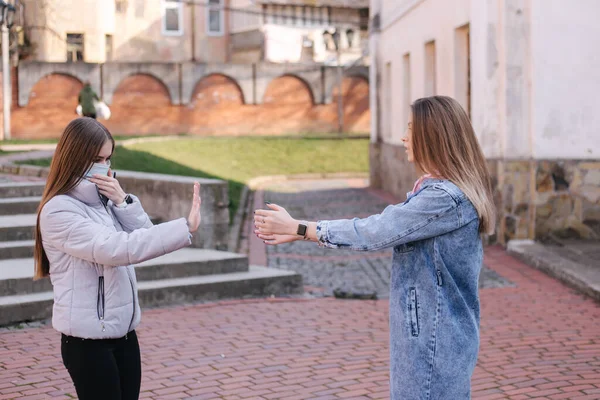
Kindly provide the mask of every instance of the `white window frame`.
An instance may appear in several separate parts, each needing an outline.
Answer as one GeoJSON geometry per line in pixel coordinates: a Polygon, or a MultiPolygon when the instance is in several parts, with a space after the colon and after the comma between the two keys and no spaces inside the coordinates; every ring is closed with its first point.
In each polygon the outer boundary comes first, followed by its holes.
{"type": "Polygon", "coordinates": [[[206,13],[206,32],[207,36],[211,36],[216,37],[224,35],[224,27],[225,21],[224,14],[225,16],[224,7],[224,0],[218,0],[220,5],[211,5],[207,0],[206,13]],[[219,11],[220,21],[220,29],[218,32],[210,30],[210,11],[219,11]]]}
{"type": "Polygon", "coordinates": [[[163,36],[183,36],[184,32],[183,4],[182,2],[175,2],[167,0],[162,0],[162,32],[163,36]],[[178,9],[178,20],[179,30],[175,31],[167,30],[166,23],[166,13],[167,9],[178,9]]]}

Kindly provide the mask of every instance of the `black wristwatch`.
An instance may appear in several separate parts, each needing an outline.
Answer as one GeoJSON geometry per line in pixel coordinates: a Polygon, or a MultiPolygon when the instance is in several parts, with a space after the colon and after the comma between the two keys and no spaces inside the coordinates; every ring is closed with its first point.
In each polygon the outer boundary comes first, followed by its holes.
{"type": "Polygon", "coordinates": [[[306,223],[302,222],[301,221],[298,225],[298,226],[296,234],[303,237],[306,238],[307,231],[308,227],[306,223]]]}
{"type": "Polygon", "coordinates": [[[131,195],[127,194],[124,200],[126,204],[131,204],[133,203],[133,199],[131,195]]]}

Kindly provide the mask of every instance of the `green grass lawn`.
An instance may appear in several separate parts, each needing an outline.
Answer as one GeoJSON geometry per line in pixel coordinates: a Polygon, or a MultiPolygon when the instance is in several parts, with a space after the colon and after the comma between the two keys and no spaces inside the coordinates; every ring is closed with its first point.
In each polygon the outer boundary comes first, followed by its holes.
{"type": "MultiPolygon", "coordinates": [[[[113,159],[113,168],[125,170],[222,179],[229,182],[230,209],[232,216],[237,210],[242,188],[252,178],[268,175],[286,175],[310,173],[368,172],[368,139],[285,138],[265,137],[235,137],[219,138],[211,137],[136,144],[117,147],[113,159]]],[[[47,159],[26,162],[31,164],[48,166],[51,160],[47,159]]]]}

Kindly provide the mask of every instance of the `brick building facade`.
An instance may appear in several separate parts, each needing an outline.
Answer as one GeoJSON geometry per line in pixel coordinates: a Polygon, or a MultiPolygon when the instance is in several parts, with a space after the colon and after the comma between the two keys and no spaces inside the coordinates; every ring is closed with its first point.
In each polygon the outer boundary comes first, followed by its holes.
{"type": "MultiPolygon", "coordinates": [[[[113,134],[124,135],[163,134],[228,135],[259,135],[336,132],[338,128],[337,81],[334,69],[293,65],[286,66],[253,64],[249,65],[167,64],[129,64],[39,63],[22,63],[13,72],[13,93],[11,126],[13,138],[26,139],[58,137],[64,128],[76,115],[77,98],[84,81],[90,81],[94,89],[111,107],[112,115],[110,120],[104,122],[113,134]]],[[[368,133],[370,124],[368,72],[363,68],[347,71],[343,81],[344,131],[368,133]]]]}

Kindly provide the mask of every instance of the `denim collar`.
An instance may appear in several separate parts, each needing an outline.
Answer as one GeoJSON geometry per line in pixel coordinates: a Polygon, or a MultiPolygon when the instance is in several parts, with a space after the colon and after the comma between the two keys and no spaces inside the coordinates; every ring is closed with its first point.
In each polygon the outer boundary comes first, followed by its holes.
{"type": "Polygon", "coordinates": [[[419,189],[415,192],[409,191],[407,194],[407,200],[414,196],[420,192],[427,187],[431,186],[438,183],[446,182],[448,180],[438,178],[426,177],[421,183],[419,189]]]}

